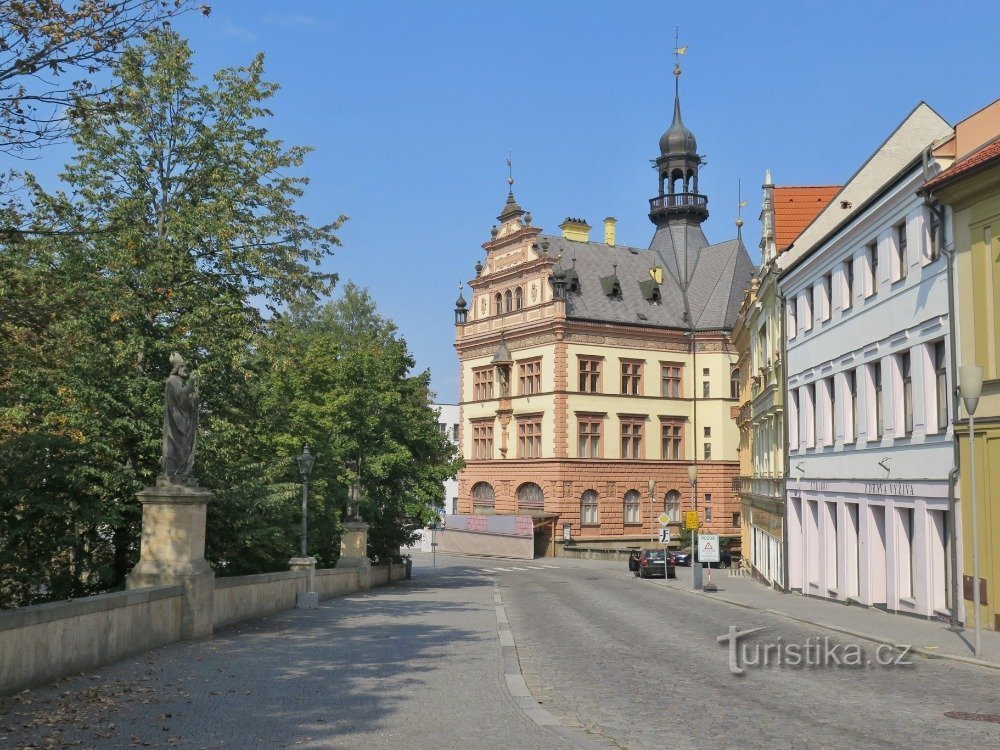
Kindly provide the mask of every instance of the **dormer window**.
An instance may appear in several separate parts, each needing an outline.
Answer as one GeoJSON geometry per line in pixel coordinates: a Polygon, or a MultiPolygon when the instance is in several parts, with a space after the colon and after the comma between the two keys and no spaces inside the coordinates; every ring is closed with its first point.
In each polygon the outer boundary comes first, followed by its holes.
{"type": "Polygon", "coordinates": [[[640,290],[644,298],[649,304],[660,305],[662,300],[660,288],[654,279],[650,278],[639,283],[640,290]]]}
{"type": "Polygon", "coordinates": [[[615,299],[619,300],[623,299],[622,289],[620,281],[617,276],[615,265],[612,275],[603,277],[600,279],[605,295],[611,299],[615,299]]]}

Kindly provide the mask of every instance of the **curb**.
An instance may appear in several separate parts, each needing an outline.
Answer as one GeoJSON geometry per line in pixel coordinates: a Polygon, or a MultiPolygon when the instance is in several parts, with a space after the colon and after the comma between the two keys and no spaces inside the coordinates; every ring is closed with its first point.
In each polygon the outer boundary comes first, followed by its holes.
{"type": "Polygon", "coordinates": [[[887,645],[898,650],[908,650],[927,659],[949,660],[993,670],[1000,670],[1000,663],[988,661],[957,655],[947,654],[907,645],[898,644],[894,640],[812,620],[805,619],[780,611],[730,600],[718,595],[680,588],[675,589],[664,583],[658,584],[684,593],[714,600],[745,609],[762,612],[787,619],[792,621],[825,629],[883,645],[887,645]]]}
{"type": "Polygon", "coordinates": [[[615,745],[599,743],[578,730],[563,725],[558,718],[541,706],[528,689],[521,670],[515,643],[499,590],[499,585],[493,582],[493,600],[497,622],[497,631],[504,663],[504,683],[508,693],[513,701],[530,720],[542,728],[558,736],[577,750],[608,750],[615,745]]]}

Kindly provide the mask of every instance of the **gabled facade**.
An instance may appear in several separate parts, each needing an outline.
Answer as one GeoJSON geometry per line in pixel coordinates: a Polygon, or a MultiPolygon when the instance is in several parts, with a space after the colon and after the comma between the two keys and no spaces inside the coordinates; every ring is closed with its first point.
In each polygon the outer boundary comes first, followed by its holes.
{"type": "Polygon", "coordinates": [[[964,406],[956,419],[955,431],[960,451],[960,480],[962,544],[962,595],[966,626],[973,624],[974,567],[972,530],[978,533],[980,608],[980,622],[985,629],[1000,630],[1000,449],[1000,265],[1000,99],[956,125],[954,136],[934,150],[939,159],[954,158],[954,165],[924,185],[921,191],[932,211],[940,212],[953,240],[955,255],[955,296],[958,321],[957,364],[983,367],[983,391],[975,412],[975,434],[972,448],[975,452],[975,467],[970,460],[969,421],[964,406]],[[976,521],[972,512],[972,470],[976,475],[976,521]]]}
{"type": "Polygon", "coordinates": [[[785,586],[784,532],[785,510],[784,496],[786,431],[784,405],[784,305],[777,288],[781,255],[805,227],[810,224],[838,191],[840,186],[774,186],[769,170],[765,177],[760,218],[762,264],[744,301],[734,334],[740,357],[740,372],[745,373],[746,393],[738,418],[741,437],[740,475],[734,483],[740,498],[743,527],[743,554],[753,575],[780,589],[785,586]]]}
{"type": "Polygon", "coordinates": [[[949,310],[946,265],[929,209],[915,193],[929,175],[942,167],[928,149],[952,132],[950,126],[924,103],[917,107],[864,164],[785,253],[777,288],[785,303],[789,475],[787,485],[788,582],[791,588],[802,593],[927,617],[944,614],[954,605],[952,552],[956,544],[949,478],[953,465],[949,310]]]}
{"type": "Polygon", "coordinates": [[[558,235],[544,234],[517,203],[511,190],[471,283],[472,299],[456,303],[456,345],[461,367],[461,448],[467,465],[459,477],[459,512],[534,515],[541,535],[554,535],[560,548],[566,533],[576,546],[623,548],[649,541],[659,527],[654,518],[665,511],[679,523],[682,511],[697,507],[704,528],[731,537],[739,534],[739,508],[732,491],[739,437],[731,415],[737,402],[738,376],[730,332],[754,268],[740,239],[710,245],[700,226],[708,214],[708,197],[698,192],[699,157],[694,136],[681,121],[679,97],[675,96],[674,120],[660,141],[660,154],[654,162],[660,190],[649,202],[649,217],[656,227],[648,250],[617,244],[614,218],[604,220],[604,242],[590,242],[590,226],[582,219],[566,218],[558,235]],[[692,462],[698,465],[697,486],[691,487],[688,470],[692,462]]]}

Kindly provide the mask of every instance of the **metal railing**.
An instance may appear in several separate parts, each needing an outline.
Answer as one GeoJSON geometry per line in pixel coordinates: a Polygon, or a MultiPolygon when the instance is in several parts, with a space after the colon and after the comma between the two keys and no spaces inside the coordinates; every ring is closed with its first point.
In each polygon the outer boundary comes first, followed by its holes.
{"type": "Polygon", "coordinates": [[[708,197],[705,195],[694,193],[669,193],[649,199],[650,212],[675,207],[700,207],[707,206],[708,197]]]}

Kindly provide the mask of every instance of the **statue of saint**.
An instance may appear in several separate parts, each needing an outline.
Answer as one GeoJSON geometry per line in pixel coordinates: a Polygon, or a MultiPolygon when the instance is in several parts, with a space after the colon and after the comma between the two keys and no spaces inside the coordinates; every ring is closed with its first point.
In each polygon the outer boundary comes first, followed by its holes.
{"type": "Polygon", "coordinates": [[[198,404],[196,390],[196,374],[192,373],[189,378],[185,362],[179,353],[173,352],[170,357],[171,372],[165,383],[165,409],[163,433],[163,448],[161,468],[161,477],[174,484],[190,485],[196,483],[193,477],[193,470],[198,423],[198,404]]]}
{"type": "Polygon", "coordinates": [[[356,480],[351,486],[348,491],[348,498],[345,513],[345,521],[353,521],[360,520],[359,509],[361,497],[360,483],[356,480]]]}

